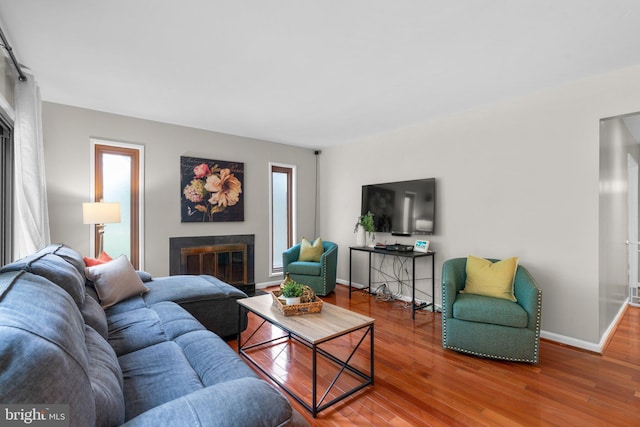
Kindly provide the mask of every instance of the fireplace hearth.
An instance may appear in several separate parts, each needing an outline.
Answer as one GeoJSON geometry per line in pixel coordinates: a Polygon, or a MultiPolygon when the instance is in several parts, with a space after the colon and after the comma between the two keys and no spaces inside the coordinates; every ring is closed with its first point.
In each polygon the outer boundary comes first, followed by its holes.
{"type": "Polygon", "coordinates": [[[254,235],[222,235],[220,236],[206,236],[174,237],[170,238],[170,275],[190,274],[194,275],[205,274],[212,275],[250,295],[255,294],[254,263],[254,235]]]}

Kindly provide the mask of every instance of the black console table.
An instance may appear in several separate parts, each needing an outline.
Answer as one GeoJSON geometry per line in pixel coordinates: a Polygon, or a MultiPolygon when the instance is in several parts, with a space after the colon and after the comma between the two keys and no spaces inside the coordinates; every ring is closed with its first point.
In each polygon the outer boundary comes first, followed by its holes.
{"type": "Polygon", "coordinates": [[[351,298],[352,288],[352,259],[353,251],[365,252],[368,253],[368,293],[371,293],[371,266],[372,254],[376,254],[407,258],[411,258],[412,262],[412,298],[411,302],[412,312],[412,319],[415,319],[415,311],[421,309],[431,306],[433,311],[435,311],[435,252],[431,251],[426,252],[406,251],[396,251],[371,247],[351,246],[349,258],[349,298],[351,298]],[[415,266],[416,258],[422,258],[424,257],[431,257],[432,302],[428,303],[423,303],[417,306],[415,303],[415,266]]]}

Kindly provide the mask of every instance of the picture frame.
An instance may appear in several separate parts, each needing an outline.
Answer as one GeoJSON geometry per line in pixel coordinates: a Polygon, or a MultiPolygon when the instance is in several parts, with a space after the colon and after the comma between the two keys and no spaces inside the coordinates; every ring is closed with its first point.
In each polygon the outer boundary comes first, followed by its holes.
{"type": "Polygon", "coordinates": [[[195,223],[244,221],[244,163],[240,162],[209,159],[196,157],[180,156],[181,204],[181,223],[195,223]]]}
{"type": "Polygon", "coordinates": [[[414,246],[414,251],[419,252],[425,253],[428,252],[430,241],[424,240],[416,240],[414,246]]]}

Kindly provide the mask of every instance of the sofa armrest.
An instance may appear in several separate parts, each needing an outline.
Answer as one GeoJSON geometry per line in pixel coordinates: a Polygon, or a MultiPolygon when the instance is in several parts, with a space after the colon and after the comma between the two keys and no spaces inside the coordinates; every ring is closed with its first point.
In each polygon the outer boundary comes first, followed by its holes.
{"type": "Polygon", "coordinates": [[[527,328],[535,331],[539,329],[540,325],[541,297],[541,292],[528,270],[522,266],[518,266],[514,281],[514,294],[519,305],[522,306],[527,313],[529,318],[527,328]]]}
{"type": "Polygon", "coordinates": [[[296,244],[287,250],[282,254],[283,260],[283,270],[285,274],[287,271],[287,266],[291,263],[297,261],[298,261],[299,257],[300,248],[300,244],[296,244]]]}
{"type": "Polygon", "coordinates": [[[338,253],[338,245],[331,243],[330,244],[326,242],[324,244],[329,246],[327,248],[323,253],[320,260],[321,265],[324,269],[323,274],[326,283],[330,283],[335,284],[336,282],[337,271],[338,253]]]}
{"type": "Polygon", "coordinates": [[[124,426],[144,426],[154,427],[164,425],[169,425],[249,427],[285,425],[290,422],[293,415],[291,406],[285,397],[278,391],[264,381],[256,378],[243,378],[222,383],[199,390],[149,410],[126,422],[124,426]]]}
{"type": "Polygon", "coordinates": [[[443,316],[451,317],[453,309],[453,304],[457,296],[458,292],[464,288],[466,279],[466,258],[457,258],[444,261],[442,268],[442,308],[443,316]]]}
{"type": "Polygon", "coordinates": [[[321,256],[320,261],[322,264],[324,261],[324,259],[326,259],[328,263],[335,263],[336,266],[337,264],[338,246],[334,244],[329,247],[324,251],[323,252],[321,256]]]}

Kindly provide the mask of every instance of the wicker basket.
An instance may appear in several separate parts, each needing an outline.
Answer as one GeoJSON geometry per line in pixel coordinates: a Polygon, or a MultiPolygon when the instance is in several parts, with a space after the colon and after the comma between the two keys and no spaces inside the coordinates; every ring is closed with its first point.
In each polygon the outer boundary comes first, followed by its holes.
{"type": "Polygon", "coordinates": [[[287,316],[300,315],[314,313],[318,313],[322,310],[323,301],[316,296],[315,301],[311,302],[298,304],[288,305],[285,304],[280,300],[281,292],[282,291],[276,290],[272,292],[273,304],[278,308],[283,315],[287,316]]]}

